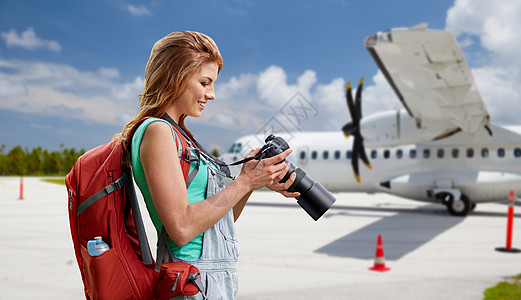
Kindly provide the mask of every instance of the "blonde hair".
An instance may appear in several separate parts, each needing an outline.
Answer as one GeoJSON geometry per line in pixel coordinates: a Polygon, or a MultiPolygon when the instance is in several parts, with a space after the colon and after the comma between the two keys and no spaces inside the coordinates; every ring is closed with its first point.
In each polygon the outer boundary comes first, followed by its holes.
{"type": "MultiPolygon", "coordinates": [[[[156,42],[153,47],[146,67],[143,93],[139,96],[140,104],[136,116],[129,122],[112,139],[122,143],[124,152],[121,164],[128,166],[130,161],[129,152],[127,148],[128,138],[131,130],[135,124],[145,117],[161,117],[169,106],[179,98],[186,90],[189,80],[199,69],[203,65],[207,63],[216,63],[218,67],[218,72],[222,69],[223,63],[222,57],[215,42],[205,34],[189,31],[178,31],[170,34],[156,42]]],[[[189,133],[183,123],[187,115],[182,115],[179,120],[174,120],[189,133]]]]}

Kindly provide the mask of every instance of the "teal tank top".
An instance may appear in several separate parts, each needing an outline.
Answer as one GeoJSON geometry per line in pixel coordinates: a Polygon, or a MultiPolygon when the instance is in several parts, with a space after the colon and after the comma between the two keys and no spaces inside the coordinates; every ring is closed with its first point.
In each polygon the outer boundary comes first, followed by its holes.
{"type": "MultiPolygon", "coordinates": [[[[157,121],[161,121],[170,125],[167,121],[155,118],[149,118],[138,127],[133,136],[131,146],[131,160],[133,175],[136,182],[142,194],[151,219],[157,231],[161,230],[163,225],[160,219],[151,197],[149,188],[147,183],[139,153],[140,145],[147,126],[153,122],[157,121]]],[[[202,160],[200,160],[200,166],[196,175],[187,190],[189,204],[193,204],[202,201],[206,199],[206,192],[208,181],[208,165],[202,160]]],[[[178,246],[168,237],[169,249],[173,255],[184,260],[197,260],[201,257],[203,234],[201,234],[183,246],[178,246]]],[[[191,174],[197,163],[192,161],[190,169],[191,174]]],[[[175,135],[172,128],[172,133],[175,140],[175,135]]]]}

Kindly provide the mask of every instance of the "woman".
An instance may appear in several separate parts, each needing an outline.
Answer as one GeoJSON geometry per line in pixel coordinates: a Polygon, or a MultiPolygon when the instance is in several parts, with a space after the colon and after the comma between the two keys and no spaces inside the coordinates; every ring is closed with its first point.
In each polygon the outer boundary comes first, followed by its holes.
{"type": "MultiPolygon", "coordinates": [[[[195,32],[183,31],[169,34],[154,45],[146,67],[144,89],[140,97],[140,106],[136,116],[116,137],[126,141],[134,124],[145,117],[152,117],[139,126],[132,138],[131,149],[125,149],[133,170],[134,177],[144,197],[151,218],[157,230],[165,229],[169,237],[169,248],[174,260],[186,261],[200,268],[204,288],[209,299],[235,299],[238,293],[236,266],[239,251],[233,224],[239,217],[252,191],[263,187],[267,187],[288,197],[295,197],[299,194],[286,191],[295,178],[295,173],[283,184],[279,183],[288,170],[289,164],[281,163],[291,152],[291,148],[276,156],[258,161],[254,160],[244,164],[238,177],[223,190],[223,168],[215,158],[205,154],[204,149],[194,149],[191,154],[199,158],[191,163],[190,174],[196,170],[195,176],[187,189],[178,154],[178,139],[171,126],[179,127],[188,141],[200,148],[184,125],[185,117],[199,117],[210,100],[215,100],[214,84],[223,64],[221,55],[214,41],[206,35],[195,32]]],[[[255,149],[248,156],[254,156],[260,149],[255,149]]],[[[203,298],[199,293],[194,299],[203,298]]]]}

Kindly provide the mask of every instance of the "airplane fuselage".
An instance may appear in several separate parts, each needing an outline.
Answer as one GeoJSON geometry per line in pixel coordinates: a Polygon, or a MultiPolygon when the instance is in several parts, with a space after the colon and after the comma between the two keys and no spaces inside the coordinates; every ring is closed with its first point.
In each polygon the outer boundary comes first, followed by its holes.
{"type": "MultiPolygon", "coordinates": [[[[361,164],[360,169],[361,183],[356,182],[351,165],[352,138],[346,139],[341,132],[300,132],[279,135],[287,140],[294,151],[288,158],[331,192],[359,192],[374,193],[383,192],[415,200],[433,202],[440,202],[446,193],[459,197],[466,197],[473,203],[505,200],[510,190],[521,192],[521,128],[507,128],[492,126],[493,136],[483,129],[474,136],[461,132],[439,141],[392,147],[373,147],[378,145],[366,144],[366,153],[372,166],[372,170],[361,164]]],[[[246,136],[236,141],[230,152],[223,156],[228,163],[243,158],[251,149],[262,145],[262,139],[255,136],[246,136]]]]}

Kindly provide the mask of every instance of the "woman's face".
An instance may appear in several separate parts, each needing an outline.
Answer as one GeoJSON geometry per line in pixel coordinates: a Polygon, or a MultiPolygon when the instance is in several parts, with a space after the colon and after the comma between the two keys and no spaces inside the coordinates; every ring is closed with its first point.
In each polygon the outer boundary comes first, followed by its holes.
{"type": "Polygon", "coordinates": [[[175,101],[176,111],[180,114],[185,114],[192,117],[199,117],[207,104],[208,100],[215,100],[214,87],[214,83],[217,78],[218,72],[218,65],[215,63],[208,63],[201,66],[201,68],[193,75],[188,84],[186,90],[176,102],[175,101]]]}

